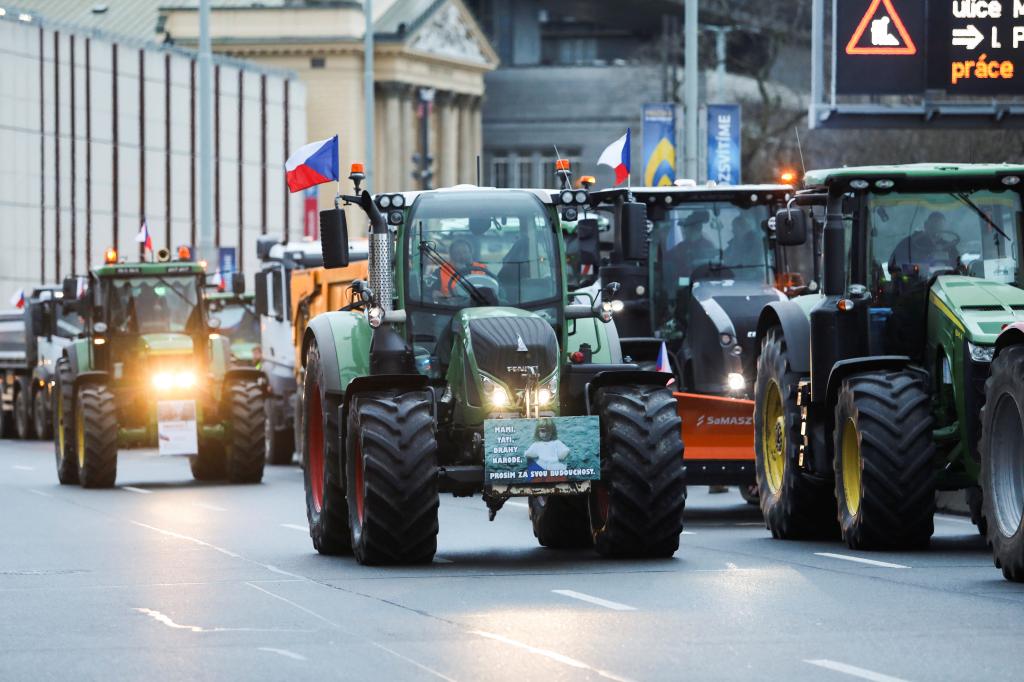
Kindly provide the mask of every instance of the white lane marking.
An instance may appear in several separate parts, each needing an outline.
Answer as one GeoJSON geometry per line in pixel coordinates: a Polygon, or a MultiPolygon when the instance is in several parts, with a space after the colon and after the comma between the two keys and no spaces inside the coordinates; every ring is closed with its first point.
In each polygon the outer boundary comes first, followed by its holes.
{"type": "Polygon", "coordinates": [[[557,652],[537,647],[491,632],[476,630],[471,630],[470,633],[486,638],[498,641],[523,650],[578,669],[590,671],[601,677],[619,682],[633,682],[628,678],[622,677],[606,671],[594,668],[586,663],[557,652]]]}
{"type": "Polygon", "coordinates": [[[621,611],[630,611],[637,610],[633,607],[625,604],[604,599],[572,590],[560,589],[555,589],[551,592],[614,610],[621,611]]]}
{"type": "Polygon", "coordinates": [[[245,584],[252,588],[264,593],[269,596],[285,603],[337,629],[342,629],[339,624],[295,602],[252,583],[247,581],[245,584]]]}
{"type": "Polygon", "coordinates": [[[954,516],[941,514],[937,514],[936,517],[940,520],[954,522],[971,525],[975,525],[970,519],[954,516]]]}
{"type": "Polygon", "coordinates": [[[220,512],[224,512],[228,511],[225,508],[215,505],[202,502],[194,502],[193,505],[199,507],[204,508],[211,511],[220,512]]]}
{"type": "Polygon", "coordinates": [[[805,659],[804,662],[806,663],[874,682],[907,682],[906,680],[850,665],[826,659],[805,659]]]}
{"type": "Polygon", "coordinates": [[[436,563],[446,564],[450,564],[454,563],[452,560],[442,557],[435,555],[433,562],[436,563]]]}
{"type": "Polygon", "coordinates": [[[682,535],[694,535],[697,533],[693,531],[683,530],[682,533],[682,535]]]}
{"type": "Polygon", "coordinates": [[[308,526],[304,526],[296,524],[278,524],[282,527],[300,531],[308,533],[309,530],[308,526]]]}
{"type": "MultiPolygon", "coordinates": [[[[233,558],[242,559],[241,555],[231,551],[196,538],[153,526],[138,521],[132,520],[130,522],[135,525],[160,533],[169,537],[187,541],[213,550],[233,558]]],[[[256,562],[252,562],[258,565],[263,565],[256,562]]]]}
{"type": "Polygon", "coordinates": [[[525,508],[529,508],[528,503],[510,500],[505,503],[507,505],[525,508]]]}
{"type": "Polygon", "coordinates": [[[765,523],[762,521],[760,522],[739,522],[734,525],[738,526],[759,526],[764,527],[765,523]]]}
{"type": "Polygon", "coordinates": [[[377,642],[371,641],[371,644],[392,655],[411,664],[417,668],[422,670],[448,682],[457,682],[453,679],[434,669],[420,663],[404,655],[377,642]]]}
{"type": "Polygon", "coordinates": [[[731,562],[726,562],[726,565],[727,569],[732,570],[738,570],[739,568],[735,563],[731,562]]]}
{"type": "Polygon", "coordinates": [[[269,647],[259,647],[258,650],[273,653],[295,660],[302,661],[307,661],[306,657],[294,652],[284,649],[269,647]]]}
{"type": "Polygon", "coordinates": [[[49,494],[35,489],[29,489],[29,492],[40,496],[47,497],[51,497],[53,496],[49,494]]]}
{"type": "Polygon", "coordinates": [[[12,465],[12,468],[16,470],[27,471],[33,471],[34,467],[22,465],[12,465]]]}
{"type": "Polygon", "coordinates": [[[907,569],[911,568],[910,566],[847,555],[824,552],[816,552],[815,554],[819,556],[836,559],[866,564],[879,567],[901,569],[907,569]]]}
{"type": "Polygon", "coordinates": [[[133,610],[144,615],[148,616],[154,620],[172,629],[187,630],[191,632],[198,633],[231,632],[309,632],[307,631],[289,629],[241,628],[226,628],[218,627],[208,628],[200,626],[179,624],[174,621],[168,616],[159,611],[142,607],[144,608],[134,608],[133,610]]]}
{"type": "Polygon", "coordinates": [[[132,486],[121,486],[121,489],[141,494],[151,494],[153,491],[149,490],[132,486]]]}

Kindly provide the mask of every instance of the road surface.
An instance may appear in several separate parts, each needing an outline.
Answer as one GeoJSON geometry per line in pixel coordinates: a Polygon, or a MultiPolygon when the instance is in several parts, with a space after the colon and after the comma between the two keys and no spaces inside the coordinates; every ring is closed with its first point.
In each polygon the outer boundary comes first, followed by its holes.
{"type": "Polygon", "coordinates": [[[709,495],[706,488],[692,489],[681,549],[671,561],[616,561],[600,559],[590,551],[552,551],[536,545],[523,501],[510,502],[491,524],[481,500],[442,498],[437,560],[427,567],[362,568],[349,557],[321,557],[313,551],[306,527],[301,471],[294,467],[269,467],[261,486],[201,485],[191,480],[187,462],[127,451],[120,456],[117,489],[96,491],[57,485],[51,444],[0,440],[0,678],[7,680],[215,679],[490,680],[918,680],[1019,679],[1024,628],[1024,586],[1005,582],[968,520],[940,514],[931,551],[907,553],[858,553],[839,544],[772,541],[757,512],[735,493],[709,495]]]}

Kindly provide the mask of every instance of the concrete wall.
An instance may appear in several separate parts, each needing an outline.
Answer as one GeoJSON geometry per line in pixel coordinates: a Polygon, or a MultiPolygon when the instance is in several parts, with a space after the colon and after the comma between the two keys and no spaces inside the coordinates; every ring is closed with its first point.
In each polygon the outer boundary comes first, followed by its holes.
{"type": "MultiPolygon", "coordinates": [[[[198,80],[192,54],[110,38],[60,25],[19,22],[0,18],[0,239],[0,295],[38,282],[53,282],[98,263],[106,246],[115,245],[129,258],[137,257],[136,235],[144,215],[157,248],[195,243],[198,213],[198,162],[192,151],[198,146],[198,106],[193,89],[198,80]]],[[[286,73],[218,59],[219,105],[215,167],[220,171],[215,191],[219,245],[236,247],[246,266],[255,262],[255,238],[262,233],[282,233],[288,224],[293,235],[302,231],[302,198],[286,196],[283,167],[288,150],[305,142],[305,87],[286,73]],[[284,141],[284,91],[288,87],[290,142],[284,141]]]]}

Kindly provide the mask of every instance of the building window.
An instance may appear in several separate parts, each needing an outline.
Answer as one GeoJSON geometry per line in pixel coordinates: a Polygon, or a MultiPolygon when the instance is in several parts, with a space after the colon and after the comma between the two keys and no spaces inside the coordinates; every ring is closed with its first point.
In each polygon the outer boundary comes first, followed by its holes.
{"type": "Polygon", "coordinates": [[[494,187],[501,188],[509,187],[509,177],[510,163],[508,157],[502,157],[496,156],[492,159],[491,166],[491,171],[489,181],[494,187]]]}
{"type": "Polygon", "coordinates": [[[518,171],[517,186],[521,188],[527,188],[534,187],[534,165],[533,160],[528,158],[524,159],[521,158],[518,162],[518,171]]]}
{"type": "Polygon", "coordinates": [[[325,68],[325,64],[326,60],[324,57],[312,57],[310,65],[312,69],[320,69],[325,68]]]}

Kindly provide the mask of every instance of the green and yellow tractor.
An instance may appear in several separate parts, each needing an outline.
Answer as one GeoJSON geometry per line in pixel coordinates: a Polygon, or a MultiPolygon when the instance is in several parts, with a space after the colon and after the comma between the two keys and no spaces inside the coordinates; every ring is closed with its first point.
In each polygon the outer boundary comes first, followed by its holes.
{"type": "Polygon", "coordinates": [[[980,530],[992,525],[978,485],[987,445],[979,446],[985,387],[1000,331],[1024,317],[1021,258],[1021,182],[1024,166],[1000,165],[917,164],[810,171],[805,177],[805,188],[775,219],[776,236],[780,244],[799,244],[823,221],[823,291],[766,306],[758,322],[759,353],[754,415],[756,463],[762,510],[768,528],[778,539],[841,534],[851,548],[903,548],[927,546],[933,531],[936,491],[964,490],[980,530]]]}
{"type": "Polygon", "coordinates": [[[193,476],[198,480],[223,478],[236,483],[260,482],[263,472],[263,390],[260,370],[232,363],[229,339],[217,332],[220,320],[206,313],[203,265],[185,261],[170,261],[164,251],[162,262],[123,262],[112,249],[105,254],[105,264],[92,270],[87,278],[69,277],[64,282],[62,307],[77,312],[85,322],[85,331],[66,348],[57,363],[54,397],[54,439],[58,479],[63,484],[79,484],[90,489],[114,486],[119,447],[157,447],[160,455],[189,455],[193,476]]]}
{"type": "MultiPolygon", "coordinates": [[[[467,496],[481,493],[492,517],[513,496],[529,496],[534,531],[542,545],[557,547],[592,546],[603,556],[670,556],[678,549],[685,497],[680,423],[666,375],[623,363],[607,297],[615,289],[569,292],[562,222],[573,223],[588,201],[586,190],[572,190],[565,171],[563,192],[463,187],[372,196],[359,190],[343,199],[362,208],[370,222],[369,281],[355,283],[356,303],[313,318],[304,337],[300,428],[309,525],[314,547],[325,555],[352,552],[360,563],[430,562],[437,547],[439,493],[467,496]]],[[[325,267],[342,267],[347,261],[347,228],[341,208],[320,213],[325,267]]]]}
{"type": "Polygon", "coordinates": [[[219,320],[218,333],[229,340],[229,362],[231,366],[260,368],[262,362],[260,321],[255,308],[255,295],[236,290],[231,292],[221,291],[209,292],[206,297],[208,316],[219,320]]]}

